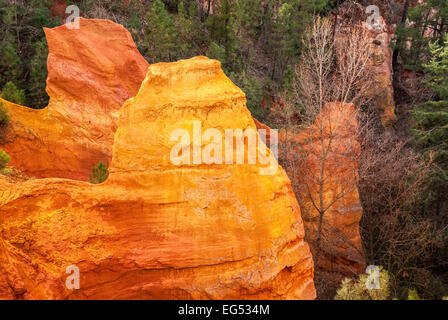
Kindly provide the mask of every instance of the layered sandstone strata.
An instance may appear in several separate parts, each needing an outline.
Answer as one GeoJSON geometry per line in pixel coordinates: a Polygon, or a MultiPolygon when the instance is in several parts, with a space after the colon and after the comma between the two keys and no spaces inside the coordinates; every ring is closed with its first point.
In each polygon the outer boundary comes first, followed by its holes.
{"type": "Polygon", "coordinates": [[[80,18],[80,29],[68,29],[65,25],[51,29],[45,29],[49,49],[47,86],[46,90],[50,97],[49,105],[44,110],[37,110],[20,106],[1,100],[7,106],[11,120],[6,136],[0,142],[0,148],[6,151],[11,157],[11,165],[34,177],[56,177],[87,180],[93,166],[97,165],[99,161],[109,162],[112,155],[113,137],[117,127],[119,109],[125,100],[135,95],[145,76],[148,64],[138,51],[128,31],[120,25],[106,20],[89,20],[80,18]]]}
{"type": "MultiPolygon", "coordinates": [[[[195,123],[201,123],[201,130],[216,129],[223,134],[225,129],[256,129],[246,105],[244,93],[225,76],[218,61],[200,57],[177,62],[151,65],[137,95],[126,102],[121,109],[118,129],[116,133],[109,179],[101,185],[91,185],[85,182],[54,178],[12,183],[0,179],[0,268],[3,272],[0,279],[0,298],[51,299],[199,299],[315,299],[312,258],[304,236],[304,230],[298,205],[285,172],[280,168],[271,175],[260,175],[261,164],[173,164],[170,157],[171,150],[178,142],[171,138],[174,130],[183,129],[192,135],[195,123]],[[72,264],[80,269],[80,290],[70,290],[65,286],[66,270],[72,264]]],[[[199,147],[202,151],[207,147],[205,140],[199,147]]],[[[187,145],[191,149],[199,146],[187,145]]]]}

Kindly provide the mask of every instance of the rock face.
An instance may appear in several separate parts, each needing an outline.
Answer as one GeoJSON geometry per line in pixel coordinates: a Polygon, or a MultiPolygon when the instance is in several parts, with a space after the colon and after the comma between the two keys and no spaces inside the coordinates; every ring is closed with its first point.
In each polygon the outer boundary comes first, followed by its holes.
{"type": "MultiPolygon", "coordinates": [[[[362,215],[362,209],[357,188],[360,146],[356,138],[358,124],[354,104],[331,103],[327,105],[311,127],[298,132],[289,132],[281,131],[279,135],[280,152],[284,167],[289,176],[300,203],[305,229],[306,240],[310,245],[315,263],[316,273],[320,283],[325,285],[324,291],[329,288],[335,288],[343,278],[355,276],[365,271],[365,264],[363,248],[359,229],[359,225],[362,215]],[[319,211],[324,212],[320,232],[319,221],[319,211]],[[324,159],[321,163],[321,156],[325,154],[324,159]],[[322,197],[322,206],[320,201],[322,197]]],[[[257,122],[257,126],[261,129],[267,127],[257,122]]]]}
{"type": "Polygon", "coordinates": [[[366,8],[358,4],[349,2],[346,2],[339,7],[338,25],[336,37],[336,41],[344,38],[346,33],[350,31],[351,26],[357,23],[361,23],[368,33],[373,42],[371,57],[369,63],[369,67],[373,75],[374,83],[369,93],[373,98],[375,107],[378,108],[382,123],[385,128],[389,127],[396,121],[394,95],[393,82],[392,57],[392,50],[390,45],[393,32],[391,28],[385,21],[382,16],[379,16],[379,23],[373,28],[369,28],[367,23],[374,23],[374,20],[370,21],[368,18],[373,12],[369,16],[365,12],[366,8]]]}
{"type": "MultiPolygon", "coordinates": [[[[224,74],[217,61],[200,57],[173,63],[161,63],[150,66],[138,94],[123,105],[115,138],[109,179],[101,185],[91,185],[85,182],[54,178],[12,183],[0,179],[0,298],[51,299],[267,299],[315,299],[312,256],[304,239],[304,230],[298,205],[285,172],[280,168],[272,175],[260,175],[261,164],[172,164],[169,151],[179,142],[170,139],[174,129],[183,129],[193,135],[194,123],[200,122],[203,132],[208,128],[214,128],[221,132],[226,128],[255,129],[255,125],[245,105],[245,95],[224,74]],[[70,290],[65,287],[66,267],[76,265],[80,272],[80,290],[70,290]]],[[[61,92],[58,106],[65,106],[62,99],[68,92],[59,88],[53,88],[52,93],[61,92]]],[[[107,98],[97,97],[95,102],[108,110],[107,98]]]]}
{"type": "Polygon", "coordinates": [[[113,136],[117,127],[119,109],[124,101],[136,94],[145,76],[148,64],[138,51],[128,31],[119,25],[107,20],[88,20],[80,18],[80,29],[69,30],[65,25],[51,29],[45,29],[49,50],[47,65],[48,69],[47,92],[51,98],[49,104],[44,110],[37,110],[15,105],[2,100],[7,105],[11,119],[11,124],[5,139],[0,142],[0,149],[4,149],[11,157],[11,165],[17,167],[27,174],[38,178],[53,177],[87,180],[93,166],[97,165],[99,161],[109,162],[112,155],[113,136]]]}
{"type": "Polygon", "coordinates": [[[65,0],[52,0],[50,7],[50,11],[52,16],[58,16],[63,17],[66,15],[67,1],[65,0]]]}
{"type": "Polygon", "coordinates": [[[370,34],[374,45],[370,63],[370,67],[373,71],[375,83],[373,89],[373,94],[377,105],[381,112],[380,113],[382,123],[385,128],[389,127],[396,121],[394,95],[393,82],[392,55],[392,51],[390,46],[392,33],[382,17],[380,17],[379,29],[371,29],[370,34]]]}
{"type": "Polygon", "coordinates": [[[302,183],[298,184],[300,193],[302,197],[302,215],[305,224],[306,238],[312,246],[313,257],[317,260],[318,267],[327,286],[336,285],[345,277],[352,277],[365,271],[364,253],[358,225],[363,214],[357,187],[360,147],[356,137],[357,128],[358,124],[353,104],[332,103],[327,105],[312,127],[300,133],[298,139],[301,146],[307,153],[303,160],[304,164],[299,171],[302,176],[302,183]],[[319,221],[319,212],[323,212],[320,232],[319,221]],[[326,152],[323,164],[320,157],[326,152]],[[320,205],[321,193],[323,206],[320,205]],[[325,133],[319,133],[322,127],[325,133]]]}

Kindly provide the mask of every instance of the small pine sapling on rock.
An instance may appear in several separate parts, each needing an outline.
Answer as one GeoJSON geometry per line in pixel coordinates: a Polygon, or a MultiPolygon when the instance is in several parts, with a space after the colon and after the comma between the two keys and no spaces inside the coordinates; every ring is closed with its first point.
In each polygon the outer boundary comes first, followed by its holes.
{"type": "Polygon", "coordinates": [[[8,164],[10,160],[10,156],[4,151],[0,149],[0,170],[5,168],[7,164],[8,164]]]}
{"type": "Polygon", "coordinates": [[[95,184],[100,184],[107,180],[109,174],[108,171],[108,167],[105,163],[101,162],[97,165],[97,166],[92,168],[92,172],[89,176],[90,183],[95,184]]]}

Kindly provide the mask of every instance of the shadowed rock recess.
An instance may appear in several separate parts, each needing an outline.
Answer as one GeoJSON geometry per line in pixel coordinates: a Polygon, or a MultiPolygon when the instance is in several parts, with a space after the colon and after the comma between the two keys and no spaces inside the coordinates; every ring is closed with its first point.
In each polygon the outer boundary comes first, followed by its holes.
{"type": "MultiPolygon", "coordinates": [[[[177,166],[170,162],[170,151],[177,142],[169,140],[172,131],[179,128],[192,132],[193,122],[200,121],[204,132],[207,128],[228,129],[255,128],[243,92],[225,76],[218,61],[199,57],[172,63],[161,63],[150,66],[137,95],[126,101],[121,108],[113,148],[109,179],[101,185],[59,178],[48,178],[12,183],[4,178],[0,181],[0,299],[314,299],[313,262],[309,248],[304,239],[304,229],[298,205],[285,172],[280,167],[274,175],[260,175],[260,164],[185,165],[177,166]],[[80,271],[80,290],[70,290],[65,287],[66,267],[77,265],[80,271]]],[[[47,112],[17,108],[11,112],[12,124],[11,135],[23,124],[23,131],[45,132],[42,138],[43,151],[37,146],[31,151],[17,139],[17,151],[12,157],[27,154],[36,167],[43,161],[39,152],[45,153],[52,162],[61,160],[57,152],[51,154],[47,150],[58,150],[57,138],[65,135],[73,158],[77,158],[75,151],[83,148],[87,140],[108,152],[107,145],[100,140],[115,131],[113,113],[121,101],[129,97],[145,63],[131,62],[128,81],[111,75],[121,72],[112,66],[114,56],[127,62],[126,53],[136,49],[124,29],[110,22],[95,20],[82,20],[80,34],[111,27],[123,31],[123,37],[110,33],[125,42],[119,51],[112,53],[118,47],[104,48],[98,59],[111,62],[109,70],[101,62],[89,70],[98,70],[88,75],[80,75],[70,63],[60,65],[66,76],[58,81],[50,74],[48,82],[51,101],[47,112]],[[92,124],[73,134],[74,126],[85,121],[83,108],[93,108],[88,116],[92,124]],[[44,124],[53,112],[62,120],[44,124]],[[73,76],[78,90],[71,91],[64,87],[74,88],[69,76],[73,76]],[[53,80],[60,84],[50,90],[53,80]],[[107,81],[102,79],[104,73],[110,75],[107,81]],[[84,79],[87,87],[75,79],[84,79]],[[88,101],[76,96],[91,97],[88,101]],[[54,131],[60,136],[51,138],[54,131]]],[[[76,173],[58,176],[83,176],[87,172],[79,169],[76,173]]],[[[60,27],[53,32],[67,33],[60,27]]],[[[49,40],[51,52],[56,50],[49,40]]]]}

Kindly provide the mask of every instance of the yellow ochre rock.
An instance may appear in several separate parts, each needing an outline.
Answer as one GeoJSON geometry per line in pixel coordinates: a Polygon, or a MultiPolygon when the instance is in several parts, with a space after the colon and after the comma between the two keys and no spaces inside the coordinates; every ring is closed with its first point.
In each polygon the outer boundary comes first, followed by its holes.
{"type": "MultiPolygon", "coordinates": [[[[222,134],[225,129],[256,129],[247,107],[244,93],[225,76],[218,61],[198,57],[173,63],[162,63],[151,65],[137,95],[123,104],[115,138],[109,179],[101,185],[92,185],[85,182],[54,178],[40,179],[17,183],[0,180],[0,269],[4,271],[0,280],[0,298],[53,299],[314,299],[316,295],[313,280],[313,263],[309,248],[304,239],[304,229],[298,205],[285,172],[280,166],[272,175],[259,174],[262,164],[220,164],[192,163],[173,164],[170,154],[177,142],[171,135],[178,130],[194,135],[195,126],[199,124],[202,134],[213,128],[222,134]],[[79,267],[80,274],[80,289],[66,288],[67,268],[71,266],[79,267]]],[[[184,148],[194,152],[194,143],[184,148]]],[[[202,150],[207,147],[205,141],[198,146],[202,150]]]]}

